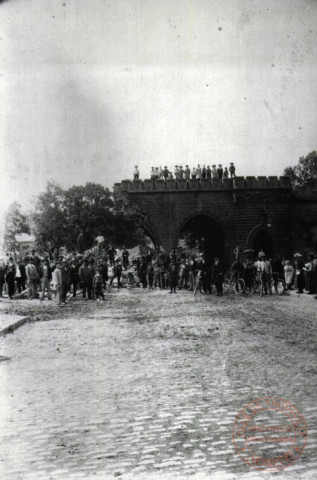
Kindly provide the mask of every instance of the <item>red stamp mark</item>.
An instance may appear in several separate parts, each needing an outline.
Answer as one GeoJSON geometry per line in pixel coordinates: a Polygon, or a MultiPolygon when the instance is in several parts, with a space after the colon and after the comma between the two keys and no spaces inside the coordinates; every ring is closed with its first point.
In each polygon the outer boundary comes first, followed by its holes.
{"type": "Polygon", "coordinates": [[[236,418],[233,429],[233,441],[236,451],[245,463],[258,470],[267,471],[278,471],[286,468],[295,462],[299,459],[306,445],[307,439],[307,426],[304,418],[300,411],[293,405],[289,402],[281,398],[275,397],[263,397],[254,400],[244,406],[236,418]]]}

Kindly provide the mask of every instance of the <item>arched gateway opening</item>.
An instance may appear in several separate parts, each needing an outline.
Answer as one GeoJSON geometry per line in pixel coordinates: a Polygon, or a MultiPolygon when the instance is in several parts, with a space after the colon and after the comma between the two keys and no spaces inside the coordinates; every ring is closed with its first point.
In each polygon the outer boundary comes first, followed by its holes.
{"type": "Polygon", "coordinates": [[[204,253],[207,266],[211,266],[215,257],[217,256],[225,261],[225,236],[224,231],[219,222],[212,217],[206,214],[196,214],[188,219],[181,228],[179,232],[179,244],[190,249],[191,248],[199,247],[204,253]]]}
{"type": "Polygon", "coordinates": [[[248,247],[253,249],[257,255],[262,249],[266,255],[270,258],[277,253],[278,239],[271,227],[267,226],[259,225],[252,230],[249,235],[247,243],[248,247]]]}

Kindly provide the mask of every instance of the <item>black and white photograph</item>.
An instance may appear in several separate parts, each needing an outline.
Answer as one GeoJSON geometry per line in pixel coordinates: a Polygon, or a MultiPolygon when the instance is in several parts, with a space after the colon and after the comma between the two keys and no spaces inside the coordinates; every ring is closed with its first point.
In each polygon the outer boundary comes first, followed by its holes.
{"type": "Polygon", "coordinates": [[[317,478],[317,29],[317,0],[0,0],[0,480],[312,480],[317,478]]]}

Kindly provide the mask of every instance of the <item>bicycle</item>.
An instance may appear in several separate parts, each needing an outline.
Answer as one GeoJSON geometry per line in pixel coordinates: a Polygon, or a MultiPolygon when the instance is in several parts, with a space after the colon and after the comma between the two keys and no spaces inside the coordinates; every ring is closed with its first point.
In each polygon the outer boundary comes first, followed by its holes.
{"type": "Polygon", "coordinates": [[[230,278],[225,278],[223,284],[223,293],[227,293],[230,290],[234,291],[236,295],[240,295],[244,293],[245,291],[245,282],[243,278],[241,277],[239,272],[235,273],[233,273],[230,278]]]}

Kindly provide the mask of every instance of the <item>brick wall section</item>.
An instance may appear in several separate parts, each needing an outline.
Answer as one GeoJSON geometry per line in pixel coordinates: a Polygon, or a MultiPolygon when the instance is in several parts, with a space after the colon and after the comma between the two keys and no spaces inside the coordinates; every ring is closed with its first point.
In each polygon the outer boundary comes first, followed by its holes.
{"type": "Polygon", "coordinates": [[[156,243],[168,250],[176,245],[179,233],[188,219],[197,214],[203,213],[208,215],[219,223],[223,229],[226,243],[230,253],[238,242],[243,248],[252,246],[253,233],[258,229],[264,228],[272,233],[274,240],[276,252],[288,255],[303,248],[302,236],[297,231],[307,224],[317,224],[317,199],[299,198],[292,195],[288,177],[246,177],[239,177],[223,182],[206,180],[201,182],[191,180],[191,182],[171,180],[167,182],[161,181],[124,181],[120,184],[115,184],[115,189],[125,191],[131,203],[142,212],[146,214],[146,220],[156,233],[156,243]]]}

